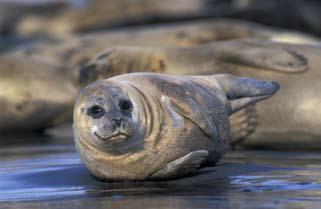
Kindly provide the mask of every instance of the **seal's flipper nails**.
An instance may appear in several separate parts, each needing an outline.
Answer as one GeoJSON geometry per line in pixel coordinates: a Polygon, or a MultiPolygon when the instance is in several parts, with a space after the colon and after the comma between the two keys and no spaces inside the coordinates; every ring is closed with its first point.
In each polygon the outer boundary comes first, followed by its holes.
{"type": "Polygon", "coordinates": [[[254,105],[251,105],[233,114],[229,117],[230,124],[231,140],[231,145],[234,146],[239,144],[242,143],[245,138],[249,135],[254,132],[257,125],[257,113],[254,105]]]}
{"type": "Polygon", "coordinates": [[[277,46],[275,42],[262,42],[262,40],[238,40],[225,43],[224,48],[222,48],[224,53],[221,53],[220,58],[224,61],[241,65],[263,69],[273,70],[291,73],[295,73],[302,72],[308,70],[308,61],[306,57],[302,54],[297,51],[285,47],[281,47],[277,46]]]}
{"type": "Polygon", "coordinates": [[[205,150],[199,150],[197,151],[191,152],[184,156],[168,163],[163,167],[159,170],[153,173],[149,178],[150,179],[168,179],[180,177],[184,176],[193,172],[197,170],[205,163],[208,158],[209,154],[209,152],[205,150]]]}
{"type": "Polygon", "coordinates": [[[216,75],[216,78],[220,86],[225,93],[230,103],[231,109],[230,115],[231,114],[249,105],[268,98],[275,94],[280,88],[278,83],[273,81],[266,81],[258,80],[250,78],[242,77],[238,77],[228,74],[222,74],[220,75],[216,75]]]}

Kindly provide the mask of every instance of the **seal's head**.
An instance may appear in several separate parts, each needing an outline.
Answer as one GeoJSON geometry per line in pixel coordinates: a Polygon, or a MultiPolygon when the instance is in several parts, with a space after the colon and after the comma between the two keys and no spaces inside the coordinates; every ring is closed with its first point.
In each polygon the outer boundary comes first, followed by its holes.
{"type": "Polygon", "coordinates": [[[74,116],[75,125],[81,138],[91,145],[96,147],[99,149],[112,149],[112,150],[132,144],[137,132],[138,126],[133,102],[126,92],[123,87],[119,86],[107,81],[100,81],[89,86],[82,91],[78,97],[75,109],[74,116]]]}

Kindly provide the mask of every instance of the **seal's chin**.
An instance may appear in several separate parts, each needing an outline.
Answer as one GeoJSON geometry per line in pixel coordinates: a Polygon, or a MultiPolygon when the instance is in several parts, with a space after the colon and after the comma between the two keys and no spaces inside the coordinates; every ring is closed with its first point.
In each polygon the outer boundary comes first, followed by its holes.
{"type": "Polygon", "coordinates": [[[119,144],[125,141],[131,136],[127,134],[127,133],[119,131],[116,132],[106,137],[101,136],[99,133],[95,132],[94,133],[95,136],[99,139],[106,143],[111,144],[119,144]]]}

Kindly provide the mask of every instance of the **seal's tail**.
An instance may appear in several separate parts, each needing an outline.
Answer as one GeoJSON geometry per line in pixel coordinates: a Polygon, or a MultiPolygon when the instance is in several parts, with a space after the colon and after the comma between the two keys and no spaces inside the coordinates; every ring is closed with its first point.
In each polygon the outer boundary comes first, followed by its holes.
{"type": "Polygon", "coordinates": [[[233,147],[237,145],[242,143],[245,140],[247,136],[254,132],[257,125],[257,113],[254,105],[251,105],[235,113],[229,117],[231,130],[231,144],[233,147]]]}

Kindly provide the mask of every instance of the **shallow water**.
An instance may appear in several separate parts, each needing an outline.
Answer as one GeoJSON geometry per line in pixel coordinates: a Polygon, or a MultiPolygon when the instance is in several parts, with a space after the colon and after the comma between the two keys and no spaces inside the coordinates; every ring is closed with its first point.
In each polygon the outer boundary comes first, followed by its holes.
{"type": "Polygon", "coordinates": [[[0,158],[1,163],[0,172],[0,208],[58,208],[62,207],[67,208],[321,208],[321,153],[287,152],[257,151],[232,151],[227,154],[222,162],[216,167],[203,169],[191,176],[181,179],[162,182],[146,182],[108,183],[95,180],[81,163],[77,154],[74,149],[71,134],[65,136],[55,137],[40,135],[35,136],[5,137],[1,139],[0,158]],[[3,143],[6,138],[7,143],[3,143]],[[33,139],[38,139],[35,143],[33,139]]]}

